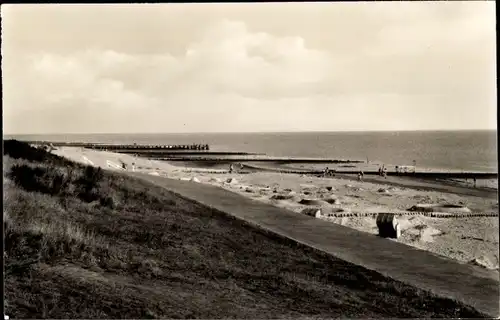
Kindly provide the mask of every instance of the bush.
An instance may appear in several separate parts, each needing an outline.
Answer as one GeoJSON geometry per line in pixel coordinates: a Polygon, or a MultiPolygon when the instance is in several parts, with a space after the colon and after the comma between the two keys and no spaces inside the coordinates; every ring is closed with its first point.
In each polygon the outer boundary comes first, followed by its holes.
{"type": "Polygon", "coordinates": [[[27,143],[15,140],[5,140],[3,144],[3,149],[4,155],[7,155],[15,159],[23,159],[31,161],[40,163],[46,161],[48,153],[46,151],[32,147],[27,143]]]}
{"type": "Polygon", "coordinates": [[[46,150],[39,148],[32,147],[32,146],[25,142],[14,140],[3,140],[3,154],[15,159],[22,159],[30,161],[36,163],[48,163],[66,166],[67,167],[82,167],[82,165],[71,161],[64,158],[51,153],[46,150]]]}
{"type": "Polygon", "coordinates": [[[39,166],[33,168],[33,167],[24,164],[22,165],[14,165],[11,169],[9,176],[16,184],[24,189],[24,190],[29,191],[39,192],[52,195],[60,195],[66,190],[69,184],[69,178],[56,169],[39,166]]]}
{"type": "Polygon", "coordinates": [[[101,168],[96,168],[89,166],[87,166],[84,171],[83,175],[76,181],[78,193],[79,198],[86,202],[90,202],[100,199],[98,190],[99,188],[99,184],[102,180],[104,175],[101,168]]]}
{"type": "MultiPolygon", "coordinates": [[[[15,164],[10,171],[9,176],[18,186],[27,191],[34,192],[38,192],[55,196],[76,196],[85,202],[89,203],[100,199],[100,183],[103,179],[104,175],[101,169],[87,166],[79,176],[72,167],[60,168],[51,165],[47,166],[39,165],[34,167],[24,164],[15,164]]],[[[108,200],[103,200],[106,207],[112,208],[113,204],[108,200]]]]}
{"type": "Polygon", "coordinates": [[[115,209],[116,205],[115,202],[112,197],[107,196],[105,197],[101,197],[99,201],[101,206],[106,207],[111,209],[115,209]]]}

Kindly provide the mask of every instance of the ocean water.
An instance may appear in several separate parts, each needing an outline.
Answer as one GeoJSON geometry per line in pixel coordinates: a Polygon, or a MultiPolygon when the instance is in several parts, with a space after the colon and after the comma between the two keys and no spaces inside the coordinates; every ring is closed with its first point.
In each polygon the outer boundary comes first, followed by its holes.
{"type": "Polygon", "coordinates": [[[401,132],[315,132],[281,133],[194,133],[172,134],[93,134],[4,136],[4,138],[15,138],[23,140],[73,141],[109,143],[166,144],[189,144],[194,143],[209,144],[212,151],[235,151],[263,153],[274,156],[309,157],[358,160],[364,160],[395,165],[412,165],[414,160],[419,168],[498,172],[497,149],[497,131],[403,131],[401,132]]]}

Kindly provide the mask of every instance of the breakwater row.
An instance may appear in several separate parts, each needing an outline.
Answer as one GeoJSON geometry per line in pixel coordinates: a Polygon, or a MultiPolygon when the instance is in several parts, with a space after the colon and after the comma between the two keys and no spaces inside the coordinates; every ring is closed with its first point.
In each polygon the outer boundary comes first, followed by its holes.
{"type": "Polygon", "coordinates": [[[189,157],[172,157],[174,156],[153,158],[151,160],[175,161],[189,161],[212,162],[222,162],[220,163],[229,162],[274,162],[278,164],[297,163],[342,163],[364,163],[364,161],[356,160],[323,159],[311,158],[300,158],[278,157],[272,157],[249,154],[249,157],[228,157],[233,154],[226,153],[227,157],[213,157],[205,156],[205,154],[197,156],[189,157]]]}
{"type": "Polygon", "coordinates": [[[127,150],[130,152],[134,151],[157,150],[210,150],[210,146],[207,144],[199,144],[177,145],[149,145],[127,144],[112,144],[94,143],[72,142],[61,142],[39,141],[24,141],[33,145],[44,146],[63,147],[76,147],[87,148],[97,150],[102,150],[115,151],[119,152],[123,150],[127,150]]]}
{"type": "Polygon", "coordinates": [[[116,152],[127,154],[131,154],[143,157],[155,157],[163,159],[162,156],[169,157],[179,157],[196,156],[197,159],[200,155],[207,156],[238,156],[259,155],[263,155],[263,154],[243,152],[217,152],[205,150],[197,151],[199,150],[186,151],[181,149],[153,150],[122,149],[116,152]]]}

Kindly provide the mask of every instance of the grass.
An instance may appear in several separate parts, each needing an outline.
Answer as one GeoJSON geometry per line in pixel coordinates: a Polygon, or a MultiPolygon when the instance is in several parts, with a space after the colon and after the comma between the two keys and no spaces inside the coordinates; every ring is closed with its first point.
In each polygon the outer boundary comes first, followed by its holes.
{"type": "Polygon", "coordinates": [[[6,314],[13,318],[256,318],[384,317],[487,317],[470,307],[448,299],[438,298],[427,292],[387,278],[381,275],[247,225],[222,213],[189,201],[141,180],[76,164],[15,142],[15,151],[4,144],[4,218],[6,259],[5,264],[5,294],[6,314]]]}

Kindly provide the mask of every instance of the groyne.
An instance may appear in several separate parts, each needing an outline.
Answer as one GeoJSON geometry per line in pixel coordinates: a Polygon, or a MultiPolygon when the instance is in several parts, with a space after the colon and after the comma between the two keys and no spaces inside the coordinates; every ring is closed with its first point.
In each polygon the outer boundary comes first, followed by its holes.
{"type": "Polygon", "coordinates": [[[237,152],[217,152],[205,150],[196,150],[186,151],[183,149],[171,149],[149,150],[128,149],[118,150],[117,152],[125,154],[132,154],[145,157],[157,157],[161,158],[162,156],[169,157],[185,157],[194,156],[199,157],[200,155],[207,156],[237,156],[260,155],[264,155],[259,153],[237,152]]]}
{"type": "MultiPolygon", "coordinates": [[[[279,157],[271,157],[265,156],[257,157],[260,155],[250,155],[251,157],[207,157],[204,153],[202,156],[184,157],[173,157],[173,156],[153,158],[153,160],[174,161],[197,161],[204,162],[202,161],[219,162],[265,162],[284,163],[282,164],[291,163],[358,163],[363,163],[363,161],[355,160],[324,159],[310,158],[301,158],[279,157]]],[[[296,171],[294,170],[287,170],[290,171],[296,171]]],[[[231,155],[227,154],[229,156],[231,155]]]]}
{"type": "Polygon", "coordinates": [[[100,150],[104,150],[115,151],[119,152],[123,150],[132,150],[136,151],[153,150],[210,150],[210,146],[207,144],[193,144],[171,145],[154,145],[132,144],[113,144],[97,143],[75,142],[62,142],[40,141],[24,141],[30,144],[42,146],[42,145],[58,147],[64,146],[65,147],[77,147],[93,149],[100,150]]]}

